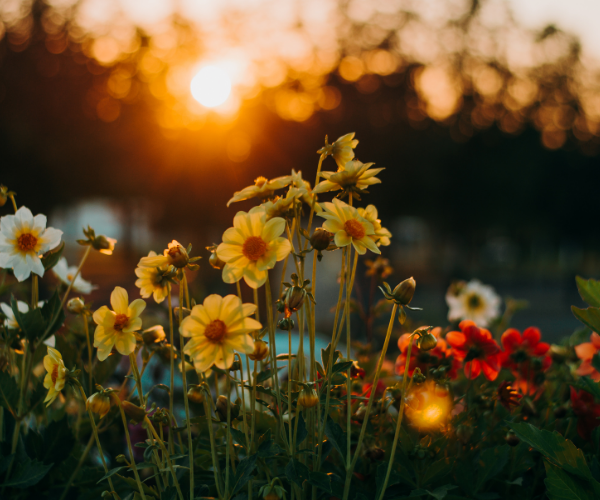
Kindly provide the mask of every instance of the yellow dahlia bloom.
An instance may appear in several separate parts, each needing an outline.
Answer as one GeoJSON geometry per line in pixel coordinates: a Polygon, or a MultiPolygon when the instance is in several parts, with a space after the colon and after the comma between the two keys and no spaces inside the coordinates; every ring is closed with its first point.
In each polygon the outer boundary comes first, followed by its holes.
{"type": "Polygon", "coordinates": [[[12,268],[16,279],[20,282],[28,278],[32,272],[42,277],[45,270],[40,258],[42,254],[58,246],[62,236],[62,231],[52,228],[46,228],[47,217],[40,213],[34,217],[29,209],[21,206],[14,215],[3,216],[0,220],[0,268],[12,268]]]}
{"type": "Polygon", "coordinates": [[[158,255],[153,252],[146,257],[141,258],[138,264],[141,267],[157,267],[159,268],[168,265],[172,265],[179,268],[185,267],[189,263],[189,258],[186,250],[177,240],[172,240],[172,242],[168,244],[168,248],[163,251],[163,255],[158,255]]]}
{"type": "Polygon", "coordinates": [[[255,184],[242,189],[241,191],[235,192],[233,197],[228,201],[227,206],[228,206],[232,203],[241,201],[252,198],[259,197],[266,198],[272,196],[275,191],[283,188],[289,185],[292,180],[291,176],[284,176],[269,180],[261,176],[254,180],[255,184]]]}
{"type": "Polygon", "coordinates": [[[360,216],[361,216],[373,224],[374,229],[374,233],[371,237],[376,243],[379,246],[389,246],[390,244],[391,232],[386,228],[382,227],[380,218],[378,220],[378,212],[376,207],[372,204],[364,208],[359,208],[357,209],[360,216]]]}
{"type": "Polygon", "coordinates": [[[310,183],[302,178],[302,171],[295,172],[292,168],[292,186],[296,189],[295,194],[297,198],[301,200],[305,203],[310,207],[314,203],[315,212],[319,213],[323,210],[318,202],[317,204],[317,197],[311,188],[310,183]]]}
{"type": "Polygon", "coordinates": [[[355,157],[354,149],[358,144],[358,140],[354,139],[355,133],[351,132],[340,137],[333,143],[325,146],[317,152],[321,154],[325,153],[333,156],[339,168],[344,168],[347,162],[351,161],[355,157]]]}
{"type": "MultiPolygon", "coordinates": [[[[138,278],[135,283],[136,286],[140,288],[140,293],[143,298],[148,298],[152,295],[157,304],[164,301],[168,294],[167,280],[163,278],[163,274],[170,268],[168,262],[161,265],[151,267],[139,264],[135,271],[135,273],[138,278]]],[[[154,251],[150,251],[148,255],[149,258],[157,257],[157,255],[154,251]]],[[[162,258],[165,256],[158,256],[162,258]]]]}
{"type": "Polygon", "coordinates": [[[370,186],[382,182],[375,176],[385,168],[377,168],[373,169],[369,168],[375,163],[368,163],[364,164],[357,160],[348,162],[336,172],[321,172],[321,175],[325,180],[319,183],[313,190],[314,193],[321,193],[331,191],[353,189],[364,190],[370,186]]]}
{"type": "Polygon", "coordinates": [[[49,406],[56,398],[65,385],[67,371],[60,352],[48,346],[48,353],[43,360],[44,367],[47,372],[43,384],[46,389],[48,389],[48,393],[44,401],[49,406]]]}
{"type": "Polygon", "coordinates": [[[373,224],[360,215],[357,209],[334,197],[333,203],[323,203],[324,212],[317,215],[327,219],[323,225],[324,229],[334,234],[334,238],[335,244],[339,247],[344,247],[351,243],[359,254],[365,254],[368,249],[378,254],[381,252],[372,238],[375,233],[373,224]]]}
{"type": "Polygon", "coordinates": [[[207,297],[201,305],[194,306],[190,315],[183,320],[180,329],[180,334],[191,339],[184,347],[184,351],[192,358],[195,368],[199,372],[204,372],[214,365],[224,370],[229,368],[234,360],[234,351],[250,355],[254,350],[254,342],[248,333],[262,328],[262,324],[250,317],[255,311],[257,307],[253,304],[242,304],[241,300],[235,295],[228,295],[224,297],[213,294],[207,297]]]}
{"type": "Polygon", "coordinates": [[[127,290],[116,286],[111,295],[112,311],[105,305],[93,313],[93,318],[97,325],[94,335],[94,347],[98,348],[97,356],[100,361],[104,361],[112,351],[113,345],[122,355],[128,355],[134,351],[136,346],[136,338],[134,332],[142,328],[142,321],[140,315],[146,307],[145,301],[141,299],[136,299],[129,305],[127,290]]]}
{"type": "Polygon", "coordinates": [[[223,233],[223,242],[216,249],[217,257],[226,263],[221,274],[225,283],[235,283],[243,277],[246,283],[251,287],[255,289],[263,285],[266,281],[268,270],[273,268],[277,262],[282,260],[291,252],[291,244],[287,239],[279,236],[284,232],[286,223],[283,218],[275,217],[268,221],[265,208],[261,206],[252,208],[248,213],[242,211],[238,212],[234,218],[234,226],[223,233]]]}

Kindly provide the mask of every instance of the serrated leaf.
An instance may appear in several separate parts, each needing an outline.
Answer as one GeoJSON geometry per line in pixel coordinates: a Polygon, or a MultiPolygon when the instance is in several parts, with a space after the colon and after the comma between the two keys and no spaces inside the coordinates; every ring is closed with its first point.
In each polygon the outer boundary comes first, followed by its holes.
{"type": "Polygon", "coordinates": [[[578,275],[576,278],[577,287],[580,295],[584,301],[588,304],[593,307],[600,307],[600,281],[595,280],[591,279],[586,280],[578,275]]]}
{"type": "Polygon", "coordinates": [[[310,472],[307,466],[303,464],[293,457],[288,463],[285,468],[285,472],[288,479],[296,484],[301,487],[303,482],[309,479],[310,472]]]}
{"type": "Polygon", "coordinates": [[[239,445],[246,446],[245,434],[239,430],[232,427],[229,430],[235,442],[237,442],[239,445]]]}
{"type": "Polygon", "coordinates": [[[61,307],[61,300],[57,290],[56,289],[51,298],[45,303],[41,309],[41,311],[45,324],[44,330],[49,327],[48,336],[52,335],[62,327],[65,319],[65,315],[64,311],[61,307]]]}
{"type": "Polygon", "coordinates": [[[545,459],[544,462],[547,476],[545,482],[547,489],[547,494],[550,500],[594,500],[594,495],[586,487],[585,483],[580,479],[571,475],[559,467],[554,465],[545,459]]]}
{"type": "Polygon", "coordinates": [[[446,496],[450,490],[457,488],[457,486],[455,485],[451,485],[447,485],[441,486],[432,491],[426,490],[426,491],[429,495],[437,500],[443,500],[446,496]]]}
{"type": "Polygon", "coordinates": [[[334,364],[332,368],[332,375],[340,372],[344,372],[351,368],[353,364],[353,361],[345,361],[347,362],[342,362],[334,364]]]}
{"type": "Polygon", "coordinates": [[[571,305],[571,309],[576,318],[584,324],[589,328],[594,331],[600,331],[600,308],[596,307],[590,307],[585,309],[581,309],[571,305]]]}
{"type": "MultiPolygon", "coordinates": [[[[375,498],[380,498],[388,467],[389,462],[383,462],[378,465],[376,473],[376,491],[375,498]]],[[[386,488],[401,482],[401,477],[392,469],[387,483],[386,488]]]]}
{"type": "Polygon", "coordinates": [[[477,490],[483,486],[487,480],[497,475],[501,472],[508,462],[510,454],[510,448],[508,444],[498,447],[485,449],[480,455],[478,462],[480,467],[477,484],[477,490]]]}
{"type": "Polygon", "coordinates": [[[345,462],[346,458],[346,451],[347,446],[346,439],[346,435],[343,431],[339,424],[335,423],[328,415],[327,418],[324,431],[328,439],[340,454],[345,462]]]}
{"type": "Polygon", "coordinates": [[[27,458],[25,461],[17,463],[15,468],[11,475],[10,479],[4,483],[2,486],[22,489],[29,488],[35,485],[44,478],[53,466],[52,463],[46,465],[38,461],[27,458]]]}
{"type": "Polygon", "coordinates": [[[250,478],[251,474],[256,467],[257,453],[249,457],[245,458],[238,463],[237,467],[236,472],[233,483],[232,490],[232,495],[234,495],[239,491],[246,485],[250,478]]]}

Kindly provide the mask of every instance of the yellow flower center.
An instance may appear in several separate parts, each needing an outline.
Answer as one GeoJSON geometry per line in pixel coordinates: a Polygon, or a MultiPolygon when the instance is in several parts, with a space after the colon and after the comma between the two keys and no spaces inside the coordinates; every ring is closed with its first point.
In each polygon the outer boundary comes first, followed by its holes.
{"type": "Polygon", "coordinates": [[[268,247],[267,244],[261,237],[255,236],[249,236],[245,241],[243,245],[242,252],[245,257],[252,261],[256,261],[266,253],[268,247]]]}
{"type": "Polygon", "coordinates": [[[122,331],[123,329],[127,324],[129,319],[127,315],[123,314],[117,314],[115,320],[114,325],[114,329],[118,331],[122,331]]]}
{"type": "Polygon", "coordinates": [[[74,278],[74,275],[72,274],[67,274],[67,280],[70,282],[72,282],[74,278]]]}
{"type": "Polygon", "coordinates": [[[480,296],[476,294],[470,294],[472,295],[468,296],[467,301],[469,308],[473,310],[477,310],[483,306],[483,301],[482,301],[480,296]]]}
{"type": "Polygon", "coordinates": [[[32,250],[37,244],[38,239],[30,233],[24,233],[18,237],[17,243],[20,250],[26,252],[32,250]]]}
{"type": "Polygon", "coordinates": [[[57,381],[58,377],[58,364],[55,364],[53,367],[51,374],[51,377],[53,385],[55,385],[57,381]]]}
{"type": "Polygon", "coordinates": [[[224,322],[218,319],[211,322],[206,328],[204,334],[206,338],[213,342],[219,342],[225,337],[226,333],[226,326],[224,322]]]}
{"type": "Polygon", "coordinates": [[[255,179],[255,186],[260,187],[261,187],[266,183],[268,182],[268,179],[262,176],[259,176],[259,177],[255,179]]]}
{"type": "Polygon", "coordinates": [[[365,237],[366,232],[362,224],[358,220],[354,219],[349,219],[344,224],[344,228],[346,232],[351,238],[359,240],[365,237]]]}

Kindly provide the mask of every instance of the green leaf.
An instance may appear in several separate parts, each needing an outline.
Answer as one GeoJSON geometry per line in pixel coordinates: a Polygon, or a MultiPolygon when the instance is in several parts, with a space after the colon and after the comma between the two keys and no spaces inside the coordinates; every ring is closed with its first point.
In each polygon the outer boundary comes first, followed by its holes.
{"type": "Polygon", "coordinates": [[[598,353],[593,356],[591,363],[595,370],[600,371],[600,353],[599,355],[598,353]]]}
{"type": "Polygon", "coordinates": [[[481,468],[478,477],[476,490],[478,490],[491,478],[497,475],[501,472],[508,462],[510,454],[510,448],[508,444],[503,445],[503,446],[487,449],[482,452],[478,461],[481,468]]]}
{"type": "Polygon", "coordinates": [[[3,484],[3,486],[23,489],[32,487],[33,486],[43,479],[53,466],[52,463],[46,465],[38,461],[27,458],[25,461],[17,463],[15,468],[9,480],[3,484]]]}
{"type": "Polygon", "coordinates": [[[446,496],[448,492],[449,491],[458,487],[455,485],[447,485],[441,486],[432,491],[426,490],[428,494],[437,500],[443,500],[446,496]]]}
{"type": "Polygon", "coordinates": [[[272,368],[267,370],[261,371],[261,372],[257,374],[257,383],[260,383],[266,380],[271,379],[274,375],[276,376],[279,370],[283,369],[285,367],[281,366],[283,367],[279,367],[276,369],[272,368]]]}
{"type": "Polygon", "coordinates": [[[42,256],[41,261],[46,272],[55,266],[61,258],[65,245],[64,240],[61,245],[56,249],[48,252],[42,256]]]}
{"type": "Polygon", "coordinates": [[[258,456],[262,458],[267,458],[275,456],[279,454],[283,453],[284,450],[276,443],[271,439],[263,442],[259,447],[257,451],[258,456]]]}
{"type": "Polygon", "coordinates": [[[112,469],[98,480],[96,484],[99,484],[104,480],[112,476],[122,470],[127,468],[127,466],[121,466],[112,469]]]}
{"type": "Polygon", "coordinates": [[[75,445],[76,441],[68,424],[67,416],[65,414],[62,419],[57,421],[52,421],[41,433],[43,439],[44,449],[44,454],[38,457],[47,463],[51,460],[55,463],[59,463],[66,459],[70,454],[75,445]]]}
{"type": "Polygon", "coordinates": [[[577,275],[576,280],[577,285],[580,295],[584,301],[593,307],[600,307],[600,282],[592,279],[587,280],[577,275]]]}
{"type": "MultiPolygon", "coordinates": [[[[387,472],[389,462],[381,462],[377,468],[376,475],[376,491],[375,498],[380,498],[381,493],[387,472]]],[[[386,487],[386,489],[391,486],[400,483],[402,479],[392,468],[386,487]]]]}
{"type": "Polygon", "coordinates": [[[256,467],[257,453],[240,461],[237,467],[236,472],[234,479],[233,486],[232,495],[234,495],[239,491],[246,485],[250,478],[251,474],[256,467]]]}
{"type": "Polygon", "coordinates": [[[573,443],[556,432],[551,432],[539,429],[530,424],[524,423],[509,423],[508,425],[513,429],[519,438],[543,454],[549,462],[561,468],[566,472],[572,474],[589,481],[594,489],[595,493],[600,497],[600,484],[594,479],[588,466],[582,450],[578,449],[573,443]]]}
{"type": "Polygon", "coordinates": [[[431,464],[426,470],[421,481],[421,485],[425,486],[431,482],[437,481],[448,474],[452,469],[452,464],[449,460],[441,459],[431,464]]]}
{"type": "Polygon", "coordinates": [[[65,315],[64,311],[61,307],[61,300],[57,289],[52,296],[44,305],[41,309],[42,315],[46,324],[45,329],[49,327],[52,324],[48,334],[49,336],[53,334],[62,327],[65,320],[65,315]]]}
{"type": "Polygon", "coordinates": [[[353,361],[345,361],[347,362],[342,362],[334,364],[332,368],[332,375],[337,373],[340,372],[344,372],[351,368],[353,364],[353,361]]]}
{"type": "Polygon", "coordinates": [[[304,481],[309,479],[310,473],[308,467],[300,462],[296,459],[292,458],[288,463],[285,469],[285,473],[288,479],[296,484],[301,487],[304,481]]]}
{"type": "Polygon", "coordinates": [[[98,361],[93,368],[93,377],[96,383],[101,385],[105,383],[108,379],[114,372],[122,357],[120,354],[114,354],[109,356],[106,360],[102,362],[98,361]]]}
{"type": "Polygon", "coordinates": [[[26,313],[21,313],[18,309],[17,302],[13,295],[11,297],[11,307],[16,320],[27,339],[31,340],[35,340],[43,335],[46,327],[44,319],[42,315],[42,311],[38,308],[31,310],[26,313]]]}
{"type": "Polygon", "coordinates": [[[592,394],[596,399],[600,399],[600,384],[594,381],[588,376],[584,376],[579,379],[577,384],[575,384],[578,388],[582,389],[592,394]]]}
{"type": "Polygon", "coordinates": [[[590,307],[585,309],[581,309],[571,305],[571,309],[576,318],[583,323],[589,328],[594,331],[600,331],[600,308],[596,307],[590,307]]]}
{"type": "Polygon", "coordinates": [[[330,494],[332,494],[330,475],[323,472],[309,472],[309,482],[310,484],[319,488],[325,491],[330,494]]]}
{"type": "Polygon", "coordinates": [[[552,464],[546,460],[543,461],[546,469],[547,478],[545,480],[545,484],[547,488],[547,494],[550,500],[594,500],[594,495],[586,487],[584,481],[569,474],[564,470],[559,467],[552,464]]]}
{"type": "Polygon", "coordinates": [[[234,440],[235,441],[240,445],[244,446],[245,447],[246,445],[245,434],[241,431],[232,427],[230,427],[230,431],[234,440]]]}
{"type": "Polygon", "coordinates": [[[9,410],[16,411],[19,397],[19,389],[15,380],[6,372],[0,371],[0,405],[9,410]]]}
{"type": "Polygon", "coordinates": [[[345,462],[346,458],[346,450],[347,446],[346,441],[346,435],[343,431],[339,424],[333,421],[329,415],[327,418],[324,431],[328,439],[340,454],[345,462]]]}
{"type": "Polygon", "coordinates": [[[308,433],[303,415],[303,413],[299,413],[298,417],[295,418],[291,421],[295,429],[295,422],[296,418],[298,418],[298,424],[296,440],[297,445],[301,443],[305,440],[308,435],[308,433]]]}

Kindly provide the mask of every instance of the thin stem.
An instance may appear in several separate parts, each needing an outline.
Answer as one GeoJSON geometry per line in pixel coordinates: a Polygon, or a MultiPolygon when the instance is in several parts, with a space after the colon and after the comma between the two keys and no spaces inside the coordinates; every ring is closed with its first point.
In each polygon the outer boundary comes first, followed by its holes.
{"type": "Polygon", "coordinates": [[[221,477],[219,471],[219,466],[216,451],[212,421],[212,411],[207,399],[210,398],[212,402],[212,396],[208,387],[204,374],[202,374],[204,388],[206,393],[203,402],[205,414],[207,421],[207,425],[211,447],[211,453],[216,487],[219,498],[223,497],[222,496],[221,477]]]}
{"type": "MultiPolygon", "coordinates": [[[[346,466],[349,467],[351,462],[351,446],[352,442],[351,437],[351,425],[352,403],[351,391],[352,385],[351,368],[348,368],[347,373],[347,385],[346,389],[347,395],[347,420],[346,424],[347,428],[347,461],[346,466]]],[[[351,339],[350,316],[351,279],[350,270],[350,266],[348,266],[348,275],[346,281],[347,285],[346,290],[346,302],[345,306],[346,326],[346,360],[351,361],[351,339]]],[[[353,268],[357,266],[358,252],[355,251],[353,268]]],[[[348,259],[349,261],[352,254],[352,246],[348,245],[348,259]]],[[[374,392],[374,387],[371,391],[374,392]]]]}
{"type": "Polygon", "coordinates": [[[18,208],[16,202],[16,201],[13,194],[9,195],[9,196],[12,202],[13,208],[16,214],[17,210],[18,212],[18,208]]]}
{"type": "Polygon", "coordinates": [[[59,500],[64,500],[73,482],[77,476],[91,448],[94,441],[94,434],[91,434],[88,443],[81,456],[75,469],[66,484],[62,494],[59,500]]]}
{"type": "Polygon", "coordinates": [[[88,390],[91,392],[93,389],[93,375],[92,371],[93,361],[93,354],[89,332],[88,318],[87,314],[83,313],[82,317],[87,344],[88,353],[89,373],[89,385],[88,390]]]}
{"type": "MultiPolygon", "coordinates": [[[[170,340],[170,380],[169,403],[169,414],[173,419],[174,395],[174,360],[175,356],[174,345],[174,335],[173,314],[171,290],[171,285],[168,281],[167,286],[167,294],[169,314],[170,340]]],[[[168,440],[169,448],[173,451],[173,445],[172,428],[170,423],[168,440]]]]}
{"type": "MultiPolygon", "coordinates": [[[[313,197],[311,205],[311,210],[308,223],[307,230],[309,234],[311,229],[313,217],[314,216],[316,200],[316,194],[313,193],[313,197]]],[[[315,183],[313,189],[318,183],[322,165],[323,161],[327,155],[322,153],[319,159],[318,166],[316,174],[315,183]]],[[[305,243],[304,249],[306,249],[309,241],[307,240],[305,243]]]]}
{"type": "MultiPolygon", "coordinates": [[[[226,395],[227,405],[227,422],[226,445],[225,475],[225,498],[229,498],[229,486],[230,468],[229,464],[230,458],[231,436],[231,407],[230,398],[231,394],[230,377],[228,369],[226,368],[227,371],[226,376],[226,389],[227,397],[226,395]]],[[[226,358],[224,348],[222,353],[223,357],[224,362],[226,358]]]]}
{"type": "Polygon", "coordinates": [[[132,371],[134,377],[137,390],[140,401],[140,405],[145,409],[145,405],[144,396],[141,383],[141,377],[139,373],[137,365],[137,361],[135,353],[130,353],[129,358],[132,371]]]}
{"type": "Polygon", "coordinates": [[[127,420],[123,408],[119,402],[119,408],[121,415],[127,444],[131,461],[131,464],[138,487],[141,496],[143,500],[146,498],[144,493],[144,489],[139,476],[137,468],[129,434],[127,420]]]}

